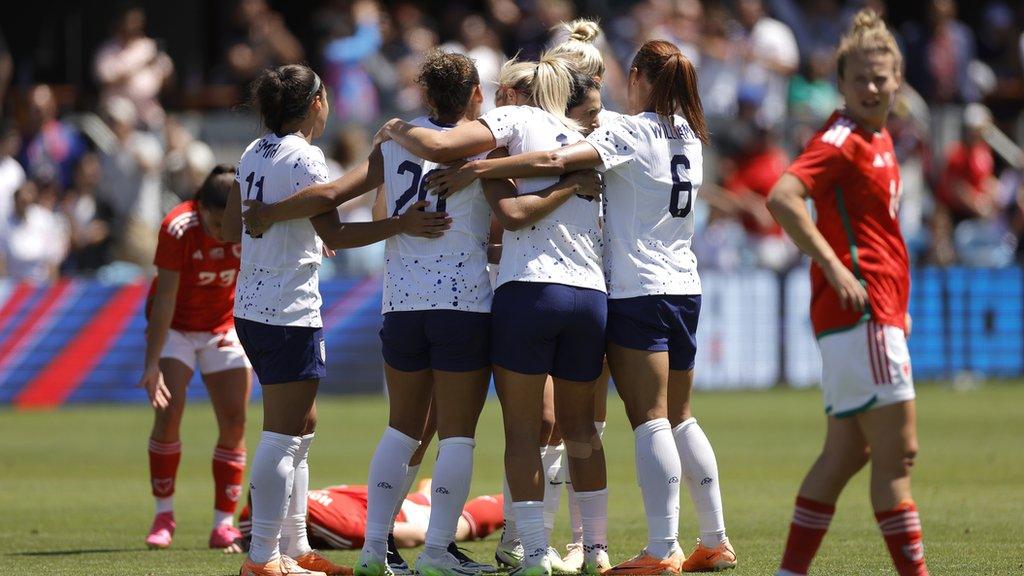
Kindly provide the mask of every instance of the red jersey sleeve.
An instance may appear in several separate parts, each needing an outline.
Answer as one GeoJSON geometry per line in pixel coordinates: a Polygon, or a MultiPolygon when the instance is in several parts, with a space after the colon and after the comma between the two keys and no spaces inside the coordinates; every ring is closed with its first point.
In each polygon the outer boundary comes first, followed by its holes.
{"type": "Polygon", "coordinates": [[[824,141],[822,133],[819,133],[808,143],[804,150],[792,164],[788,167],[787,172],[797,177],[804,185],[808,189],[810,197],[815,200],[821,192],[831,191],[841,170],[843,156],[841,150],[836,144],[824,141]]]}
{"type": "Polygon", "coordinates": [[[154,265],[159,268],[176,271],[181,271],[184,266],[184,236],[180,235],[176,236],[169,232],[168,223],[166,220],[160,228],[157,247],[154,259],[154,265]]]}

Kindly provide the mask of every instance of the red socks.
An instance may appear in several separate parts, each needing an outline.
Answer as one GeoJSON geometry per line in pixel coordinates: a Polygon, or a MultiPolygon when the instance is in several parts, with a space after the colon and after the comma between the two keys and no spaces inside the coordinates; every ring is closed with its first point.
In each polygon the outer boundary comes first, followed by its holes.
{"type": "Polygon", "coordinates": [[[836,506],[819,502],[798,496],[782,561],[781,568],[791,573],[805,575],[827,531],[836,506]]]}
{"type": "Polygon", "coordinates": [[[181,442],[165,443],[150,439],[148,450],[152,491],[153,496],[160,498],[168,498],[174,494],[176,474],[181,456],[181,442]]]}
{"type": "Polygon", "coordinates": [[[481,496],[473,499],[466,503],[462,515],[467,521],[470,527],[470,539],[482,539],[495,531],[503,525],[503,496],[499,494],[494,496],[481,496]]]}
{"type": "Polygon", "coordinates": [[[234,450],[218,446],[214,449],[212,468],[215,485],[215,509],[222,512],[234,514],[241,492],[241,486],[246,460],[246,452],[242,450],[234,450]]]}
{"type": "Polygon", "coordinates": [[[888,548],[897,572],[901,576],[928,576],[928,571],[925,563],[921,524],[915,503],[911,500],[904,500],[895,509],[876,513],[877,522],[888,548]]]}

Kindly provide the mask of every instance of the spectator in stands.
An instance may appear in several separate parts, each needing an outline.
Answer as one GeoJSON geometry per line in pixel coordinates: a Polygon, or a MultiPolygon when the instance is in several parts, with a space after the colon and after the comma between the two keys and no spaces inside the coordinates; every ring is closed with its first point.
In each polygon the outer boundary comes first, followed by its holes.
{"type": "Polygon", "coordinates": [[[6,222],[13,209],[14,196],[16,191],[24,182],[26,178],[25,172],[21,165],[14,157],[20,147],[20,138],[16,130],[12,127],[5,127],[0,134],[0,222],[6,222]]]}
{"type": "Polygon", "coordinates": [[[166,146],[166,152],[163,162],[163,173],[164,187],[176,197],[178,201],[185,201],[192,198],[216,164],[216,159],[210,146],[194,137],[178,118],[168,117],[164,130],[166,146]]]}
{"type": "Polygon", "coordinates": [[[304,57],[304,51],[300,42],[287,27],[281,14],[271,9],[266,0],[238,0],[235,12],[235,20],[239,31],[229,44],[226,54],[227,64],[235,81],[247,86],[263,69],[301,62],[304,57]]]}
{"type": "Polygon", "coordinates": [[[76,167],[72,187],[67,190],[60,204],[60,210],[68,225],[69,233],[69,252],[61,268],[67,273],[92,273],[102,266],[109,262],[109,251],[111,234],[110,225],[111,212],[109,208],[97,198],[97,193],[103,178],[102,167],[99,156],[94,152],[87,152],[79,161],[76,167]]]}
{"type": "Polygon", "coordinates": [[[767,126],[774,126],[785,118],[789,79],[797,70],[799,63],[799,51],[791,29],[780,21],[768,17],[761,0],[737,0],[737,17],[742,29],[739,40],[741,44],[741,55],[744,61],[743,84],[763,84],[766,88],[765,100],[759,113],[759,119],[767,126]]]}
{"type": "Polygon", "coordinates": [[[743,63],[740,46],[735,42],[735,35],[731,31],[733,23],[725,7],[720,4],[708,5],[704,14],[700,48],[700,77],[699,88],[703,105],[714,136],[719,121],[732,117],[736,112],[737,93],[743,72],[743,63]]]}
{"type": "Polygon", "coordinates": [[[113,213],[114,246],[112,255],[114,259],[134,263],[142,267],[150,267],[155,252],[158,228],[163,215],[161,209],[161,169],[163,150],[160,141],[152,133],[136,130],[137,116],[133,104],[126,98],[116,96],[108,99],[103,105],[102,114],[114,136],[110,149],[102,151],[101,160],[103,176],[100,199],[110,206],[113,213]]]}
{"type": "Polygon", "coordinates": [[[28,98],[29,116],[28,129],[23,137],[24,145],[19,156],[19,161],[31,178],[45,178],[56,177],[64,187],[70,185],[73,168],[85,149],[85,143],[76,129],[58,118],[58,105],[52,89],[46,85],[36,85],[29,92],[28,98]]]}
{"type": "Polygon", "coordinates": [[[326,79],[332,89],[328,92],[333,95],[332,112],[336,120],[350,120],[369,124],[376,119],[379,108],[377,90],[363,65],[364,61],[381,48],[382,40],[380,29],[380,8],[374,0],[357,0],[352,7],[353,33],[347,35],[343,32],[329,40],[324,48],[323,55],[327,69],[326,79]]]}
{"type": "Polygon", "coordinates": [[[38,188],[34,181],[27,179],[15,193],[12,212],[0,227],[0,271],[13,279],[40,282],[56,279],[59,263],[64,259],[67,243],[65,224],[57,215],[37,202],[38,188]]]}
{"type": "Polygon", "coordinates": [[[507,59],[500,46],[500,41],[496,33],[479,14],[471,14],[463,18],[459,26],[459,42],[450,42],[440,46],[442,50],[453,52],[463,53],[474,61],[480,78],[480,84],[484,98],[481,108],[481,114],[494,108],[494,100],[499,72],[502,65],[507,59]]]}
{"type": "Polygon", "coordinates": [[[132,101],[142,125],[155,131],[163,126],[165,114],[158,97],[165,83],[174,72],[174,64],[155,39],[145,36],[146,17],[142,7],[133,6],[124,10],[115,22],[111,38],[101,45],[96,54],[94,64],[96,77],[101,89],[101,101],[117,95],[132,101]]]}
{"type": "Polygon", "coordinates": [[[980,93],[968,74],[968,67],[975,58],[975,36],[967,25],[957,19],[957,10],[954,0],[931,0],[926,24],[911,20],[901,29],[906,49],[906,79],[930,104],[963,103],[976,102],[980,97],[980,93]]]}
{"type": "Polygon", "coordinates": [[[789,86],[789,109],[791,120],[816,127],[821,125],[843,101],[837,90],[833,79],[834,67],[833,49],[829,47],[828,51],[811,52],[803,63],[803,74],[793,76],[789,86]]]}
{"type": "Polygon", "coordinates": [[[716,200],[715,207],[727,216],[738,219],[746,230],[747,242],[759,266],[778,271],[786,270],[796,261],[798,254],[795,245],[785,237],[781,229],[766,207],[766,201],[772,187],[782,175],[788,164],[787,154],[776,142],[777,136],[772,129],[756,119],[766,94],[763,86],[741,86],[738,98],[738,115],[734,130],[727,138],[731,140],[727,147],[732,152],[718,163],[723,192],[716,200]]]}
{"type": "Polygon", "coordinates": [[[964,220],[978,218],[986,219],[997,216],[999,208],[998,190],[999,184],[995,174],[995,166],[992,150],[982,137],[983,130],[991,123],[991,117],[987,109],[980,105],[971,105],[965,111],[963,121],[963,135],[961,141],[955,142],[947,152],[944,167],[937,192],[940,207],[947,212],[954,225],[964,220]]]}

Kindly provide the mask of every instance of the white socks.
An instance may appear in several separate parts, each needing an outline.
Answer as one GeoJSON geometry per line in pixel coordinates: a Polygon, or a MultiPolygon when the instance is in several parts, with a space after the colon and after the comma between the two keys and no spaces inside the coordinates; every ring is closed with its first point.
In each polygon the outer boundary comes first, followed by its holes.
{"type": "Polygon", "coordinates": [[[518,538],[515,515],[513,511],[513,502],[508,483],[507,476],[503,473],[503,517],[505,521],[501,539],[502,543],[510,543],[518,538]]]}
{"type": "Polygon", "coordinates": [[[544,524],[549,539],[554,527],[555,521],[560,505],[560,497],[562,488],[560,478],[562,470],[562,461],[565,450],[564,443],[556,446],[545,446],[540,448],[544,487],[544,524]]]}
{"type": "Polygon", "coordinates": [[[704,545],[710,548],[718,546],[725,537],[725,526],[716,457],[707,437],[694,418],[689,418],[674,428],[673,433],[681,464],[682,473],[694,505],[697,516],[701,540],[704,545]]]}
{"type": "Polygon", "coordinates": [[[419,439],[412,438],[388,426],[384,431],[371,461],[368,483],[368,499],[365,540],[363,550],[381,558],[385,557],[387,548],[387,538],[394,519],[394,512],[406,495],[401,491],[406,484],[410,458],[420,444],[419,439]]]}
{"type": "Polygon", "coordinates": [[[174,504],[174,500],[173,496],[162,498],[155,498],[156,508],[156,514],[159,514],[167,512],[173,512],[174,504]]]}
{"type": "Polygon", "coordinates": [[[677,545],[679,506],[679,483],[681,474],[679,454],[674,443],[670,425],[667,419],[662,418],[645,422],[634,429],[636,445],[636,462],[638,481],[642,492],[648,527],[648,538],[647,553],[654,557],[667,558],[677,545]]]}
{"type": "Polygon", "coordinates": [[[302,437],[285,435],[267,431],[263,431],[252,462],[250,480],[250,494],[252,501],[252,530],[249,557],[254,563],[266,563],[279,557],[278,541],[292,490],[292,486],[295,457],[302,443],[302,437]]]}
{"type": "Polygon", "coordinates": [[[308,503],[307,499],[309,479],[308,453],[315,434],[309,434],[301,437],[301,443],[295,457],[292,488],[288,509],[282,524],[280,542],[280,549],[282,553],[295,559],[313,550],[308,542],[306,526],[306,516],[308,503]]]}
{"type": "Polygon", "coordinates": [[[391,516],[389,527],[389,534],[393,532],[396,515],[401,511],[403,502],[409,493],[418,473],[420,466],[419,464],[408,466],[405,480],[400,497],[396,501],[395,508],[391,516]]]}
{"type": "Polygon", "coordinates": [[[598,550],[607,550],[607,531],[608,519],[607,515],[608,497],[608,489],[603,489],[596,491],[576,493],[579,506],[582,523],[583,540],[585,555],[588,560],[592,559],[598,550]]]}
{"type": "Polygon", "coordinates": [[[540,562],[547,555],[548,541],[544,524],[544,505],[542,501],[513,502],[512,507],[518,534],[524,548],[524,555],[523,562],[528,566],[533,566],[540,562]]]}
{"type": "Polygon", "coordinates": [[[473,460],[475,443],[474,439],[466,437],[451,437],[440,440],[438,446],[438,456],[435,466],[435,473],[432,483],[431,512],[426,537],[426,553],[431,557],[435,558],[446,552],[449,544],[454,541],[459,518],[468,497],[473,467],[473,460]]]}
{"type": "MultiPolygon", "coordinates": [[[[572,533],[573,543],[578,544],[583,544],[583,524],[580,510],[580,506],[571,479],[566,479],[564,482],[568,493],[570,522],[572,533]]],[[[606,424],[604,421],[595,421],[595,426],[599,438],[603,438],[603,434],[606,424]]],[[[564,453],[562,464],[563,472],[568,469],[568,456],[564,453]]],[[[562,473],[563,478],[569,478],[569,474],[562,473]]]]}

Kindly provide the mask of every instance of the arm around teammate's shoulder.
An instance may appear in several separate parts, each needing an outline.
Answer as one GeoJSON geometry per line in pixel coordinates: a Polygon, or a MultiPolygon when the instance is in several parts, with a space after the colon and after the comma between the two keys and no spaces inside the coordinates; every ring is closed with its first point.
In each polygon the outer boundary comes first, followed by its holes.
{"type": "Polygon", "coordinates": [[[495,137],[487,126],[479,121],[467,122],[447,131],[443,131],[417,126],[399,119],[391,119],[380,129],[374,139],[374,143],[378,144],[391,139],[416,156],[432,162],[443,164],[485,152],[496,147],[495,137]]]}

